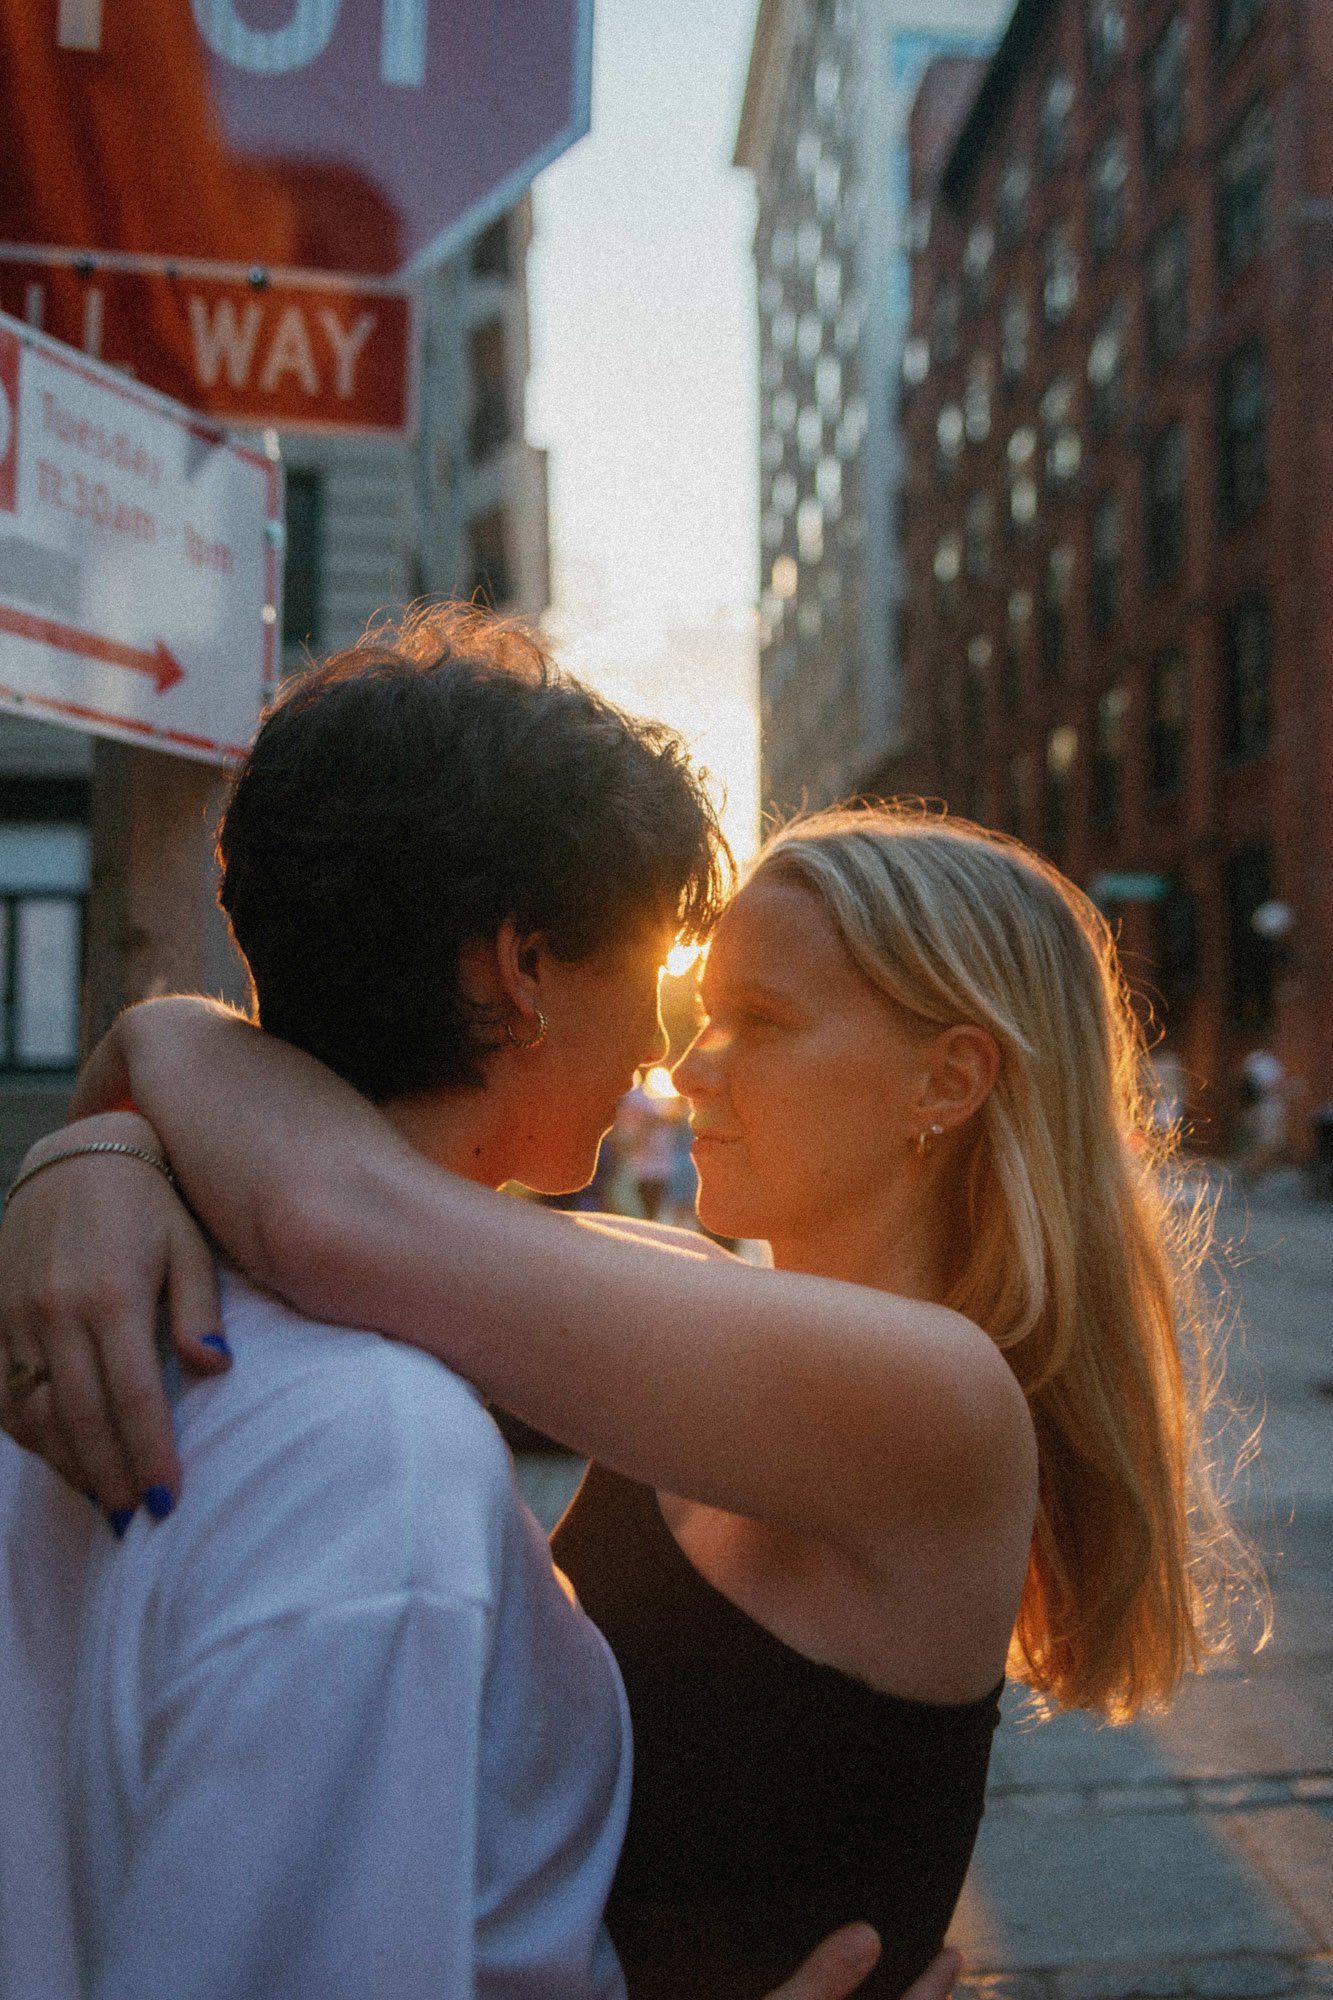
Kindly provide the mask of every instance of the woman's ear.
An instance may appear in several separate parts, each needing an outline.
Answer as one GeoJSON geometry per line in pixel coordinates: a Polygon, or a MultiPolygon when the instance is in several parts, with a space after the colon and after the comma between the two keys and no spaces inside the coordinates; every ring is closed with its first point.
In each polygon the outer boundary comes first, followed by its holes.
{"type": "Polygon", "coordinates": [[[953,1025],[935,1037],[929,1048],[929,1104],[923,1104],[923,1112],[934,1122],[942,1123],[947,1131],[962,1125],[986,1104],[998,1077],[1001,1059],[997,1040],[988,1030],[970,1022],[953,1025]]]}

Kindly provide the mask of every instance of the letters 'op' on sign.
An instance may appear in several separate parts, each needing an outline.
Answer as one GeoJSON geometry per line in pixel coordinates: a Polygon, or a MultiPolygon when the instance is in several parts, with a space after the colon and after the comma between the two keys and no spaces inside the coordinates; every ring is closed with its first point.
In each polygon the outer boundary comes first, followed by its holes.
{"type": "Polygon", "coordinates": [[[0,0],[0,233],[10,245],[55,247],[130,258],[388,276],[428,266],[511,204],[536,173],[588,128],[592,0],[43,0],[0,0]]]}

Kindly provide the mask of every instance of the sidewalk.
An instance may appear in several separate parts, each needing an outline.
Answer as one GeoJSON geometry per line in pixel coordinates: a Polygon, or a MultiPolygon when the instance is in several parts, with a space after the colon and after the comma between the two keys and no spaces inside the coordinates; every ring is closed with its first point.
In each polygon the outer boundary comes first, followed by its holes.
{"type": "Polygon", "coordinates": [[[1014,1702],[994,1754],[986,1822],[952,1934],[967,1960],[957,2000],[1132,2000],[1132,1996],[1241,2000],[1244,1995],[1333,1995],[1333,1207],[1310,1205],[1294,1182],[1274,1180],[1246,1205],[1230,1200],[1224,1212],[1246,1332],[1230,1371],[1243,1397],[1266,1408],[1260,1481],[1252,1481],[1249,1520],[1268,1560],[1275,1601],[1275,1634],[1265,1652],[1188,1683],[1169,1716],[1117,1730],[1095,1728],[1079,1717],[1031,1725],[1014,1702]]]}

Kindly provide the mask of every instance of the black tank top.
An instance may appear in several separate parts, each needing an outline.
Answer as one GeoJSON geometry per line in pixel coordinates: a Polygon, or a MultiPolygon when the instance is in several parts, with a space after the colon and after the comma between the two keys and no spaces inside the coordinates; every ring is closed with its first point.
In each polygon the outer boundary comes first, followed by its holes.
{"type": "Polygon", "coordinates": [[[653,1491],[594,1465],[552,1538],[553,1556],[615,1652],[625,1682],[633,1728],[634,1775],[628,1832],[606,1917],[634,2000],[754,2000],[782,1981],[827,1932],[854,1918],[873,1922],[884,1940],[884,1959],[859,1994],[899,1996],[938,1951],[964,1879],[978,1828],[1000,1690],[967,1704],[939,1705],[890,1696],[795,1652],[724,1597],[697,1572],[672,1537],[653,1491]]]}

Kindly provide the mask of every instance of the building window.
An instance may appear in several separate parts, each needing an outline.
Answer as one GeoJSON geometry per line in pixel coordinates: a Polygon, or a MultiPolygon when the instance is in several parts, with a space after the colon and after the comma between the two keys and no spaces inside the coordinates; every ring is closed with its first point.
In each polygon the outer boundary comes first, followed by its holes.
{"type": "Polygon", "coordinates": [[[1051,681],[1058,677],[1065,664],[1069,609],[1072,597],[1075,552],[1069,544],[1060,544],[1049,552],[1044,570],[1040,626],[1040,664],[1043,681],[1051,681]]]}
{"type": "Polygon", "coordinates": [[[1045,447],[1044,458],[1047,486],[1053,489],[1063,489],[1070,485],[1079,471],[1082,454],[1081,440],[1074,423],[1074,388],[1071,376],[1063,375],[1052,381],[1042,397],[1040,411],[1045,447]]]}
{"type": "Polygon", "coordinates": [[[1004,831],[1016,838],[1024,838],[1026,830],[1028,794],[1031,780],[1032,760],[1030,753],[1020,753],[1010,758],[1006,767],[1004,791],[1003,820],[1004,831]]]}
{"type": "Polygon", "coordinates": [[[976,444],[983,443],[990,433],[993,374],[993,363],[988,355],[975,355],[969,364],[964,399],[964,419],[965,433],[969,442],[976,444]]]}
{"type": "Polygon", "coordinates": [[[1047,739],[1042,834],[1044,847],[1051,856],[1058,858],[1063,854],[1068,835],[1073,776],[1078,754],[1078,734],[1072,726],[1064,725],[1051,731],[1047,739]]]}
{"type": "Polygon", "coordinates": [[[1145,261],[1145,314],[1148,357],[1151,365],[1158,368],[1175,355],[1184,340],[1189,320],[1190,247],[1188,222],[1184,214],[1176,214],[1160,227],[1149,241],[1145,261]]]}
{"type": "Polygon", "coordinates": [[[1037,437],[1034,428],[1024,425],[1014,430],[1009,437],[1006,449],[1010,525],[1015,529],[1024,530],[1030,527],[1035,519],[1038,507],[1038,491],[1032,468],[1037,446],[1037,437]]]}
{"type": "Polygon", "coordinates": [[[473,518],[468,527],[469,559],[469,596],[498,609],[512,601],[513,593],[508,559],[506,514],[504,508],[496,508],[473,518]]]}
{"type": "Polygon", "coordinates": [[[1187,670],[1183,648],[1173,646],[1157,656],[1152,665],[1149,677],[1149,716],[1148,739],[1150,789],[1156,798],[1165,799],[1178,795],[1184,786],[1187,712],[1187,670]]]}
{"type": "Polygon", "coordinates": [[[963,262],[965,301],[969,310],[974,311],[980,308],[984,298],[986,280],[994,253],[995,241],[994,229],[987,223],[978,221],[969,231],[964,250],[963,262]]]}
{"type": "Polygon", "coordinates": [[[506,279],[511,276],[511,261],[508,216],[502,216],[479,234],[473,241],[471,253],[471,267],[474,275],[506,279]]]}
{"type": "Polygon", "coordinates": [[[1158,171],[1179,151],[1184,137],[1186,114],[1188,26],[1183,11],[1172,16],[1150,50],[1147,61],[1144,93],[1145,155],[1150,171],[1158,171]]]}
{"type": "Polygon", "coordinates": [[[959,350],[961,319],[961,295],[957,282],[947,281],[939,286],[935,295],[932,312],[932,358],[937,365],[946,365],[956,360],[959,350]]]}
{"type": "Polygon", "coordinates": [[[963,732],[965,741],[971,751],[978,753],[985,739],[989,672],[992,658],[992,643],[988,636],[979,633],[969,641],[967,653],[967,669],[963,683],[963,732]]]}
{"type": "Polygon", "coordinates": [[[1245,41],[1263,10],[1265,0],[1214,0],[1214,46],[1219,61],[1228,61],[1245,41]]]}
{"type": "Polygon", "coordinates": [[[942,535],[936,545],[932,567],[942,607],[951,613],[957,609],[957,587],[962,567],[962,538],[955,530],[942,535]]]}
{"type": "Polygon", "coordinates": [[[1123,405],[1127,312],[1123,300],[1117,300],[1110,307],[1099,325],[1090,345],[1087,364],[1089,388],[1089,416],[1094,433],[1103,437],[1119,423],[1123,405]]]}
{"type": "Polygon", "coordinates": [[[506,379],[506,350],[504,322],[496,319],[474,328],[468,340],[472,388],[472,410],[469,433],[470,458],[473,464],[483,462],[510,440],[511,428],[506,379]]]}
{"type": "Polygon", "coordinates": [[[795,514],[798,555],[800,562],[808,564],[817,564],[822,561],[824,553],[824,516],[819,500],[808,496],[799,503],[795,514]]]}
{"type": "Polygon", "coordinates": [[[77,1067],[85,901],[89,879],[89,837],[86,824],[16,821],[0,823],[0,1070],[11,1072],[69,1071],[77,1067]]]}
{"type": "Polygon", "coordinates": [[[1065,163],[1070,149],[1070,124],[1075,95],[1073,81],[1066,72],[1056,71],[1049,78],[1042,97],[1039,113],[1038,150],[1042,172],[1048,175],[1058,171],[1065,163]]]}
{"type": "Polygon", "coordinates": [[[1095,830],[1105,831],[1114,825],[1120,814],[1123,798],[1123,779],[1129,694],[1122,685],[1106,690],[1099,698],[1096,715],[1096,728],[1090,777],[1090,821],[1095,830]]]}
{"type": "Polygon", "coordinates": [[[1167,425],[1149,444],[1145,461],[1145,571],[1150,588],[1167,584],[1179,577],[1185,558],[1186,441],[1183,425],[1178,420],[1167,425]]]}
{"type": "Polygon", "coordinates": [[[1180,879],[1172,879],[1157,908],[1156,977],[1167,1009],[1178,1023],[1198,987],[1200,929],[1198,900],[1180,879]]]}
{"type": "Polygon", "coordinates": [[[1264,501],[1267,483],[1270,384],[1267,357],[1259,342],[1251,342],[1237,352],[1224,367],[1219,390],[1220,500],[1224,524],[1235,525],[1249,518],[1264,501]]]}
{"type": "Polygon", "coordinates": [[[1028,364],[1030,316],[1027,301],[1021,291],[1013,289],[1006,295],[1001,314],[1000,345],[1000,365],[1002,379],[1006,386],[1012,386],[1022,379],[1028,364]]]}
{"type": "Polygon", "coordinates": [[[1217,188],[1218,267],[1223,280],[1233,278],[1267,243],[1269,228],[1269,190],[1273,145],[1272,120],[1266,104],[1255,102],[1226,138],[1218,163],[1217,188]]]}
{"type": "Polygon", "coordinates": [[[1021,695],[1022,662],[1028,647],[1033,607],[1031,591],[1020,589],[1010,593],[1006,610],[1005,638],[1001,661],[1001,694],[1005,707],[1011,710],[1017,706],[1021,695]]]}
{"type": "Polygon", "coordinates": [[[1226,865],[1224,886],[1229,950],[1229,994],[1233,1027],[1242,1032],[1261,1032],[1268,1027],[1272,1015],[1274,962],[1271,944],[1254,928],[1254,913],[1272,898],[1272,873],[1268,849],[1255,845],[1232,856],[1226,865]]]}
{"type": "Polygon", "coordinates": [[[1001,174],[998,188],[996,218],[998,235],[1002,244],[1010,248],[1020,240],[1026,225],[1028,200],[1031,186],[1031,169],[1026,159],[1019,155],[1013,155],[1006,162],[1001,174]]]}
{"type": "Polygon", "coordinates": [[[1125,221],[1129,166],[1128,151],[1123,133],[1114,130],[1100,142],[1091,161],[1089,218],[1091,247],[1095,259],[1103,259],[1113,250],[1122,233],[1125,221]]]}
{"type": "Polygon", "coordinates": [[[1260,589],[1247,593],[1230,612],[1225,620],[1223,674],[1224,700],[1224,746],[1227,759],[1234,764],[1254,760],[1268,751],[1271,739],[1271,623],[1268,599],[1260,589]]]}
{"type": "Polygon", "coordinates": [[[964,539],[965,565],[968,577],[975,581],[983,581],[990,575],[993,522],[993,503],[989,492],[976,492],[968,499],[964,521],[964,539]]]}
{"type": "Polygon", "coordinates": [[[937,474],[942,482],[948,482],[955,472],[963,447],[965,436],[965,419],[961,407],[956,404],[945,404],[938,412],[935,429],[937,474]]]}
{"type": "Polygon", "coordinates": [[[1071,232],[1067,223],[1057,222],[1047,231],[1043,244],[1043,309],[1046,325],[1056,327],[1065,323],[1073,312],[1078,296],[1078,265],[1071,232]]]}
{"type": "Polygon", "coordinates": [[[285,546],[283,576],[282,636],[284,646],[302,644],[317,651],[322,642],[321,600],[324,545],[324,477],[319,470],[288,467],[285,480],[285,546]]]}
{"type": "Polygon", "coordinates": [[[1093,515],[1089,605],[1092,630],[1096,634],[1104,633],[1115,621],[1119,608],[1122,543],[1122,514],[1118,496],[1108,493],[1098,502],[1093,515]]]}
{"type": "Polygon", "coordinates": [[[1115,68],[1125,53],[1127,38],[1125,0],[1086,0],[1086,45],[1089,76],[1093,82],[1101,82],[1115,68]]]}

